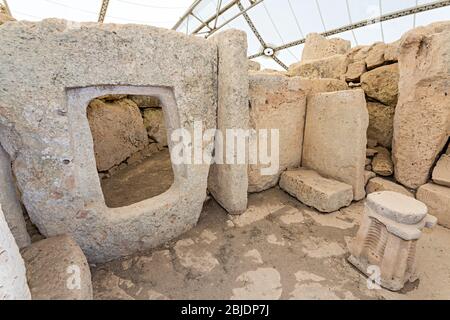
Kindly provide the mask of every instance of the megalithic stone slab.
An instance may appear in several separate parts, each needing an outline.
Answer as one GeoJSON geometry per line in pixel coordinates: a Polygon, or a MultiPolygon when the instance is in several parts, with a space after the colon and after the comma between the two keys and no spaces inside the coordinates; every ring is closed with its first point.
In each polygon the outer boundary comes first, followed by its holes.
{"type": "Polygon", "coordinates": [[[325,177],[334,179],[352,185],[355,201],[365,198],[365,182],[364,173],[365,169],[367,137],[366,136],[369,120],[364,92],[360,89],[349,91],[343,91],[328,93],[322,93],[314,95],[308,101],[303,150],[303,157],[302,166],[313,169],[325,177]]]}
{"type": "Polygon", "coordinates": [[[405,186],[416,189],[427,182],[431,174],[431,169],[448,140],[450,128],[450,22],[444,22],[418,28],[407,33],[402,39],[399,60],[400,79],[399,84],[399,99],[394,118],[393,155],[396,180],[405,186]]]}
{"type": "Polygon", "coordinates": [[[313,207],[322,212],[327,213],[333,212],[349,205],[353,199],[353,195],[352,186],[335,180],[325,178],[321,176],[316,172],[312,170],[302,168],[300,169],[285,171],[282,175],[280,181],[280,187],[306,205],[313,207]]]}
{"type": "Polygon", "coordinates": [[[450,188],[431,183],[429,183],[424,185],[419,188],[416,195],[418,200],[419,200],[426,204],[428,208],[430,214],[436,216],[438,220],[438,224],[450,228],[450,188]]]}
{"type": "Polygon", "coordinates": [[[22,248],[30,244],[30,237],[26,229],[26,224],[24,218],[24,213],[20,202],[11,167],[11,161],[9,156],[4,149],[0,145],[0,201],[6,220],[19,248],[22,248]]]}
{"type": "MultiPolygon", "coordinates": [[[[212,39],[217,44],[219,57],[218,64],[218,97],[217,128],[221,131],[224,138],[224,146],[216,145],[216,149],[227,145],[226,136],[226,130],[238,129],[247,130],[249,125],[248,90],[249,84],[248,76],[247,41],[246,34],[238,30],[228,30],[214,36],[212,39]]],[[[247,164],[229,163],[222,164],[213,164],[211,167],[208,182],[208,188],[214,198],[231,214],[238,214],[242,213],[247,209],[248,183],[247,164]]]]}

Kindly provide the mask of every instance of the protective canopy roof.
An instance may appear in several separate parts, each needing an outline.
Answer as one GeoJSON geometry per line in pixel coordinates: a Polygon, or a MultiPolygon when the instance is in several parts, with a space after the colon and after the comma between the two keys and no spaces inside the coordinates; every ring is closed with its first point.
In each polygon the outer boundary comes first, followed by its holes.
{"type": "Polygon", "coordinates": [[[35,20],[51,17],[56,17],[76,21],[99,21],[119,23],[132,23],[145,24],[174,29],[187,34],[209,37],[217,31],[235,28],[243,30],[247,33],[249,45],[248,52],[249,57],[261,63],[267,68],[282,69],[300,60],[304,39],[307,34],[313,32],[321,33],[329,37],[340,37],[351,41],[353,46],[373,43],[378,41],[391,42],[398,40],[402,34],[413,27],[450,19],[450,0],[441,1],[431,0],[214,0],[108,0],[8,0],[9,8],[16,19],[35,20]]]}

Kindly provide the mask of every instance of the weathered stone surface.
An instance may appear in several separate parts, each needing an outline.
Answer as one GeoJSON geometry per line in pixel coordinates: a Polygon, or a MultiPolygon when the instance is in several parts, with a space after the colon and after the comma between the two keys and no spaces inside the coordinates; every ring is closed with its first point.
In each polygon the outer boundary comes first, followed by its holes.
{"type": "Polygon", "coordinates": [[[375,148],[378,144],[377,140],[372,138],[368,138],[367,141],[367,147],[371,148],[375,148]]]}
{"type": "Polygon", "coordinates": [[[345,75],[345,80],[348,82],[359,82],[361,77],[367,70],[365,61],[357,61],[348,65],[348,67],[347,71],[345,75]]]}
{"type": "Polygon", "coordinates": [[[346,54],[350,50],[351,46],[351,42],[343,39],[337,38],[332,38],[328,39],[321,35],[317,33],[311,33],[307,35],[305,43],[302,54],[302,61],[314,60],[319,59],[330,57],[339,54],[346,54]]]}
{"type": "Polygon", "coordinates": [[[8,15],[4,13],[1,13],[0,11],[0,25],[2,25],[7,22],[14,21],[15,21],[15,19],[8,15]]]}
{"type": "Polygon", "coordinates": [[[157,97],[141,95],[131,95],[127,97],[134,102],[138,107],[142,109],[151,108],[157,108],[162,107],[158,98],[157,97]]]}
{"type": "Polygon", "coordinates": [[[25,247],[30,244],[30,237],[26,229],[26,223],[25,225],[24,215],[15,183],[11,168],[11,161],[8,155],[0,144],[0,203],[2,207],[5,218],[19,248],[25,247]]]}
{"type": "Polygon", "coordinates": [[[366,190],[367,194],[373,193],[374,192],[387,191],[391,191],[406,195],[407,196],[414,197],[414,194],[401,185],[398,184],[390,180],[388,180],[384,178],[379,177],[375,177],[371,179],[370,179],[366,187],[366,190]]]}
{"type": "MultiPolygon", "coordinates": [[[[92,263],[105,261],[157,246],[185,232],[196,224],[205,198],[209,164],[173,164],[174,183],[168,191],[155,197],[126,207],[108,208],[105,204],[97,171],[92,138],[86,114],[86,107],[93,98],[109,94],[157,96],[166,111],[165,116],[169,134],[180,128],[193,133],[195,121],[202,121],[203,130],[216,128],[217,84],[217,45],[200,38],[189,37],[177,32],[148,26],[87,23],[75,24],[61,20],[50,19],[38,22],[7,23],[0,28],[0,41],[2,45],[0,76],[0,142],[11,157],[17,184],[22,193],[22,200],[32,220],[46,237],[62,234],[71,234],[92,263]]],[[[211,155],[213,147],[204,142],[204,155],[211,155]]],[[[169,141],[170,153],[177,152],[174,142],[169,141]]]]}
{"type": "Polygon", "coordinates": [[[427,27],[420,27],[409,32],[403,37],[400,51],[399,64],[400,69],[399,98],[394,121],[393,154],[393,159],[395,166],[395,176],[397,181],[410,188],[416,188],[426,183],[430,175],[431,168],[447,142],[450,130],[450,22],[433,24],[427,27]]]}
{"type": "Polygon", "coordinates": [[[444,154],[437,163],[433,171],[432,176],[433,181],[437,184],[450,187],[450,155],[444,154]]]}
{"type": "Polygon", "coordinates": [[[302,157],[303,133],[304,129],[306,106],[306,97],[303,91],[290,86],[291,81],[297,80],[280,75],[259,73],[250,75],[250,86],[249,90],[250,102],[250,126],[254,129],[279,129],[279,169],[277,173],[273,175],[263,175],[260,169],[270,167],[266,165],[257,164],[259,165],[250,164],[248,169],[249,179],[248,192],[259,192],[275,186],[278,182],[280,174],[288,168],[294,168],[300,165],[302,157]]]}
{"type": "Polygon", "coordinates": [[[347,70],[348,61],[345,55],[335,55],[324,59],[310,60],[301,62],[293,64],[289,67],[287,74],[289,76],[298,76],[306,78],[317,79],[324,78],[343,79],[347,70]]]}
{"type": "Polygon", "coordinates": [[[368,193],[367,190],[367,185],[369,181],[370,179],[371,181],[371,179],[376,177],[376,174],[373,172],[366,169],[366,172],[365,170],[364,174],[366,189],[366,193],[368,193]]]}
{"type": "Polygon", "coordinates": [[[91,275],[88,263],[81,249],[71,237],[63,235],[42,240],[33,244],[22,250],[22,255],[26,265],[28,282],[33,300],[92,300],[93,296],[91,279],[91,275]]]}
{"type": "Polygon", "coordinates": [[[368,125],[368,115],[364,93],[361,89],[317,94],[308,101],[303,150],[304,150],[302,166],[315,170],[322,175],[352,185],[355,200],[359,200],[365,197],[364,182],[364,174],[367,142],[366,133],[368,125]]]}
{"type": "Polygon", "coordinates": [[[343,207],[349,206],[353,199],[353,195],[352,186],[338,181],[324,178],[315,171],[301,168],[303,169],[291,170],[285,171],[281,176],[280,183],[280,187],[287,192],[298,199],[299,201],[320,211],[327,213],[336,211],[343,207]]]}
{"type": "Polygon", "coordinates": [[[395,111],[395,107],[386,106],[378,103],[368,102],[367,106],[369,114],[369,125],[367,133],[368,139],[372,139],[382,146],[389,148],[392,144],[393,130],[393,126],[395,111]]]}
{"type": "Polygon", "coordinates": [[[167,132],[163,110],[160,108],[148,108],[143,110],[142,114],[143,120],[143,124],[150,138],[155,141],[159,144],[164,147],[168,146],[167,132]]]}
{"type": "Polygon", "coordinates": [[[301,90],[309,97],[316,93],[331,92],[349,90],[348,85],[343,80],[331,79],[310,79],[299,77],[293,77],[291,81],[289,81],[289,90],[301,90]]]}
{"type": "Polygon", "coordinates": [[[392,65],[383,66],[375,69],[363,74],[361,78],[361,82],[362,88],[365,92],[367,96],[376,100],[386,105],[394,107],[396,106],[398,99],[398,91],[399,75],[398,64],[390,64],[392,65]]]}
{"type": "Polygon", "coordinates": [[[367,157],[371,157],[375,156],[378,152],[376,149],[368,148],[366,150],[366,155],[367,157]]]}
{"type": "Polygon", "coordinates": [[[450,188],[443,186],[438,185],[431,183],[429,183],[424,185],[419,188],[416,195],[417,199],[421,201],[427,205],[429,213],[437,217],[439,224],[447,228],[450,228],[450,188]]]}
{"type": "Polygon", "coordinates": [[[385,54],[386,44],[382,43],[375,43],[369,50],[365,59],[366,65],[368,70],[371,70],[377,68],[381,66],[385,63],[384,52],[385,54]]]}
{"type": "Polygon", "coordinates": [[[109,102],[104,102],[98,99],[94,99],[89,105],[87,109],[87,117],[89,122],[94,143],[94,148],[98,171],[105,171],[122,162],[134,153],[143,149],[148,143],[148,139],[147,135],[139,108],[131,100],[125,99],[109,102]]]}
{"type": "Polygon", "coordinates": [[[261,70],[261,64],[257,62],[252,60],[248,60],[248,70],[251,71],[257,71],[261,70]]]}
{"type": "MultiPolygon", "coordinates": [[[[228,142],[226,136],[226,129],[239,129],[246,130],[249,126],[249,109],[248,105],[249,87],[249,78],[246,66],[249,60],[247,58],[247,42],[245,32],[234,30],[227,30],[212,38],[217,43],[219,59],[218,64],[218,98],[217,127],[224,135],[224,139],[223,144],[216,142],[216,152],[220,147],[224,151],[223,154],[226,154],[225,149],[228,142]]],[[[248,185],[248,167],[246,163],[242,164],[231,164],[223,161],[224,164],[215,164],[211,166],[208,182],[208,189],[219,204],[220,203],[230,214],[238,214],[242,213],[247,209],[248,185]]]]}
{"type": "Polygon", "coordinates": [[[384,53],[384,60],[389,63],[398,62],[400,51],[400,41],[397,41],[386,45],[384,53]]]}
{"type": "Polygon", "coordinates": [[[29,300],[31,297],[27,282],[24,262],[20,254],[19,249],[5,219],[0,204],[0,300],[29,300]]]}
{"type": "Polygon", "coordinates": [[[375,147],[378,152],[373,159],[372,164],[372,170],[377,174],[383,176],[389,176],[393,175],[394,171],[394,168],[393,163],[391,159],[391,155],[389,151],[385,148],[381,147],[375,147]]]}

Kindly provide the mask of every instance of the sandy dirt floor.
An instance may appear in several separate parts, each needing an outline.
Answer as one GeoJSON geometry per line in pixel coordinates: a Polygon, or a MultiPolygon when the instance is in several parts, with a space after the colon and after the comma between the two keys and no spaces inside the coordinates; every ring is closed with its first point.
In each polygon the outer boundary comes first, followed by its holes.
{"type": "Polygon", "coordinates": [[[251,195],[247,212],[240,216],[230,216],[212,199],[206,202],[198,225],[187,233],[159,248],[100,265],[92,266],[95,299],[450,299],[450,230],[439,226],[431,230],[426,230],[419,243],[417,256],[420,280],[406,286],[401,292],[395,293],[385,290],[368,289],[367,279],[346,261],[348,253],[346,244],[356,233],[364,202],[354,203],[349,207],[332,214],[325,215],[305,206],[279,189],[275,188],[265,192],[251,195]]]}

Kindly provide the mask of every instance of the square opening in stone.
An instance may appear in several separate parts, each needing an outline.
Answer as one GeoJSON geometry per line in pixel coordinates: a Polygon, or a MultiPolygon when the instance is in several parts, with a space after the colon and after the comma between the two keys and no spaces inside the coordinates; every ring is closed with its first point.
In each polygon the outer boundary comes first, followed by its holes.
{"type": "Polygon", "coordinates": [[[152,96],[115,94],[102,96],[92,99],[87,108],[87,116],[94,144],[94,150],[97,168],[106,205],[111,208],[127,206],[153,197],[163,193],[169,189],[174,181],[174,175],[171,164],[167,138],[166,124],[162,107],[158,98],[152,96]]]}

